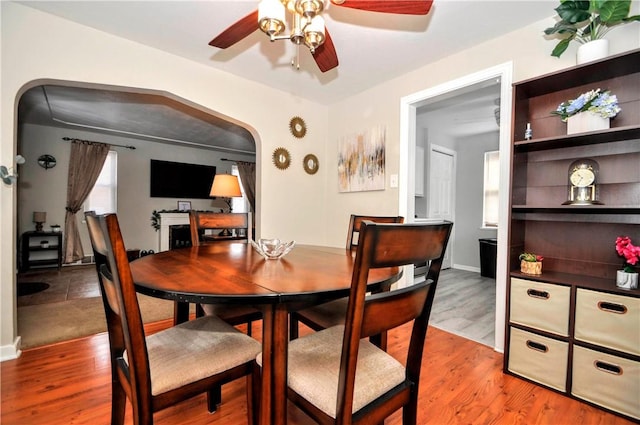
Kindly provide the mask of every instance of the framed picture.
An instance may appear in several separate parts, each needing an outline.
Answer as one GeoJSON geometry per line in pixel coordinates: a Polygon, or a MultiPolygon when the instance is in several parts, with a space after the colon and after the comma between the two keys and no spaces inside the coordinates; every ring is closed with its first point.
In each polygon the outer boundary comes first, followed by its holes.
{"type": "Polygon", "coordinates": [[[339,192],[354,192],[378,190],[385,190],[385,149],[386,127],[381,125],[359,133],[343,137],[338,143],[338,172],[339,192]]]}
{"type": "Polygon", "coordinates": [[[178,211],[187,211],[191,210],[191,202],[189,201],[178,201],[178,211]]]}

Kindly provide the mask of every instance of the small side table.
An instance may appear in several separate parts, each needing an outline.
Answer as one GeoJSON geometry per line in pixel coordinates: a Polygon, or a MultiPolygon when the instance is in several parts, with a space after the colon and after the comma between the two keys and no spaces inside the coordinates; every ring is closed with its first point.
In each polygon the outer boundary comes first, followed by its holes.
{"type": "Polygon", "coordinates": [[[29,231],[22,234],[21,243],[21,260],[20,271],[27,271],[33,267],[46,267],[55,266],[60,270],[62,263],[62,232],[47,232],[29,231]]]}

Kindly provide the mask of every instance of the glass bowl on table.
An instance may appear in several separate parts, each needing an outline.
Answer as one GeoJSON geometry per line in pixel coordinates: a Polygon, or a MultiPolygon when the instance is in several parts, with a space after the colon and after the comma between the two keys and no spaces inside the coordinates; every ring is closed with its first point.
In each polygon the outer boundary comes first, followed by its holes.
{"type": "Polygon", "coordinates": [[[252,240],[250,241],[252,245],[261,255],[267,259],[277,259],[281,258],[291,251],[295,245],[295,241],[283,242],[276,238],[272,239],[268,239],[260,238],[257,242],[252,240]]]}

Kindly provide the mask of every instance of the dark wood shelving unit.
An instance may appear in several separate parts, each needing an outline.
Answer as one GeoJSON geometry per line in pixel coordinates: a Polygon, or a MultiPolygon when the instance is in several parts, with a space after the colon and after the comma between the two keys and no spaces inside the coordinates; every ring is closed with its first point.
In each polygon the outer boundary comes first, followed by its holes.
{"type": "Polygon", "coordinates": [[[44,267],[56,267],[60,270],[62,263],[62,232],[47,232],[29,231],[22,234],[21,243],[21,260],[20,269],[23,273],[33,268],[44,267]],[[48,244],[45,248],[39,243],[46,240],[48,244]]]}
{"type": "MultiPolygon", "coordinates": [[[[625,399],[623,388],[629,389],[630,382],[609,381],[611,372],[597,385],[584,384],[597,373],[585,359],[592,355],[607,362],[618,361],[630,370],[640,370],[640,289],[627,290],[616,287],[616,271],[622,268],[623,260],[615,251],[615,238],[626,234],[638,246],[640,239],[640,48],[629,52],[513,84],[514,95],[510,201],[508,239],[509,243],[506,336],[504,367],[505,372],[537,383],[633,420],[640,420],[640,406],[625,399]],[[607,89],[617,96],[622,111],[611,122],[611,129],[566,135],[566,126],[557,115],[550,114],[561,103],[595,88],[607,89]],[[568,171],[570,163],[581,158],[594,159],[599,165],[598,186],[600,205],[563,205],[568,195],[568,171]],[[520,272],[519,254],[529,252],[544,256],[542,275],[528,275],[520,272]],[[625,313],[607,315],[606,308],[598,310],[600,305],[611,305],[625,313]],[[530,140],[522,140],[528,122],[535,136],[530,140]],[[608,403],[610,394],[619,394],[620,403],[608,403]],[[536,299],[530,294],[547,294],[536,299]],[[561,374],[566,377],[560,382],[557,378],[561,374]]],[[[640,373],[626,372],[625,378],[640,389],[640,373]]]]}

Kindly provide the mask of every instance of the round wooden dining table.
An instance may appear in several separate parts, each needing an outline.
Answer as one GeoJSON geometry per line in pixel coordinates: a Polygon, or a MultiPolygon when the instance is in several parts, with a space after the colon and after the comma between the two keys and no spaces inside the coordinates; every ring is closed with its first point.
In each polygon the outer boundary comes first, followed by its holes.
{"type": "MultiPolygon", "coordinates": [[[[260,419],[262,425],[285,425],[287,416],[287,377],[288,313],[312,305],[348,296],[355,254],[347,249],[305,245],[297,245],[285,257],[275,260],[267,260],[247,242],[217,242],[212,244],[166,251],[143,257],[130,263],[137,292],[150,296],[177,301],[177,305],[189,306],[187,303],[218,304],[223,303],[252,305],[261,310],[263,314],[262,356],[263,360],[260,419]]],[[[396,268],[371,270],[369,278],[370,290],[374,291],[397,281],[402,273],[396,268]]]]}

